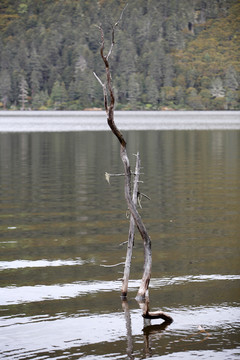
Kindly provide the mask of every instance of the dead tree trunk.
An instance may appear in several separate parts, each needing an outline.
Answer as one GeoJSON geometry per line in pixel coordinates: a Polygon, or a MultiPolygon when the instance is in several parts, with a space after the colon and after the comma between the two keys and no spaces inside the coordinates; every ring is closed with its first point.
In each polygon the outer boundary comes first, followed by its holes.
{"type": "MultiPolygon", "coordinates": [[[[133,216],[131,213],[130,220],[129,231],[128,240],[127,251],[124,269],[123,281],[122,286],[122,296],[124,299],[127,295],[128,288],[128,284],[130,272],[131,263],[133,246],[134,246],[135,228],[135,221],[133,216]]],[[[136,163],[134,177],[135,175],[133,189],[132,200],[135,206],[137,205],[137,202],[139,190],[139,186],[140,166],[140,160],[139,153],[137,153],[136,156],[136,163]]]]}
{"type": "MultiPolygon", "coordinates": [[[[126,146],[126,142],[122,134],[117,127],[114,121],[114,107],[115,99],[112,84],[109,62],[109,57],[111,54],[114,44],[114,35],[115,29],[118,25],[119,21],[112,27],[112,39],[110,48],[108,54],[104,56],[104,35],[102,27],[99,27],[101,35],[101,44],[100,53],[105,66],[106,74],[106,84],[101,81],[98,76],[94,73],[95,76],[102,86],[104,95],[104,104],[107,115],[108,124],[114,134],[120,142],[120,155],[123,163],[125,176],[125,198],[127,202],[128,208],[131,214],[143,240],[144,246],[144,269],[141,284],[138,291],[137,298],[139,300],[144,300],[150,282],[152,261],[151,248],[151,240],[148,234],[145,226],[138,212],[131,195],[131,171],[126,146]],[[108,102],[110,97],[110,103],[108,102]]],[[[126,288],[124,287],[123,295],[126,296],[126,288]]]]}
{"type": "Polygon", "coordinates": [[[123,14],[123,11],[120,18],[112,28],[112,39],[110,48],[108,54],[104,56],[104,35],[102,27],[99,28],[101,35],[101,44],[100,53],[105,66],[106,74],[106,83],[103,83],[95,73],[93,73],[103,88],[104,100],[104,104],[107,115],[108,124],[114,134],[120,142],[120,155],[124,167],[125,185],[125,198],[131,215],[130,224],[128,245],[122,289],[122,296],[126,298],[131,263],[132,251],[134,240],[134,235],[135,225],[136,225],[142,238],[144,246],[144,269],[142,278],[138,293],[136,298],[143,312],[143,317],[146,319],[156,319],[161,318],[170,323],[172,322],[172,318],[163,312],[149,312],[149,303],[148,290],[151,274],[152,261],[151,246],[151,241],[144,224],[136,208],[137,202],[137,197],[139,193],[138,187],[140,171],[140,164],[139,153],[137,156],[133,194],[131,194],[131,172],[128,155],[127,156],[126,142],[122,134],[117,127],[114,121],[114,105],[115,101],[109,64],[109,60],[114,44],[114,32],[123,14]]]}

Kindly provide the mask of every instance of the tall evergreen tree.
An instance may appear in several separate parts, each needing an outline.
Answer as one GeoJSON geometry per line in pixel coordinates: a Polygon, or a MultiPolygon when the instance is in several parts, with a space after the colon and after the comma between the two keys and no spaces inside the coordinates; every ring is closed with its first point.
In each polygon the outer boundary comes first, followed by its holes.
{"type": "Polygon", "coordinates": [[[64,83],[57,80],[54,84],[53,87],[51,94],[51,99],[53,103],[55,108],[57,109],[61,108],[61,106],[67,99],[67,94],[66,89],[64,83]]]}
{"type": "Polygon", "coordinates": [[[225,87],[233,91],[237,90],[239,87],[239,80],[236,72],[233,66],[231,65],[229,65],[226,71],[225,75],[225,79],[224,84],[225,82],[225,87]]]}
{"type": "Polygon", "coordinates": [[[224,86],[223,88],[223,83],[220,77],[216,77],[218,78],[214,78],[211,83],[211,88],[210,90],[213,97],[217,98],[224,97],[225,93],[224,86]]]}
{"type": "Polygon", "coordinates": [[[3,104],[5,110],[10,99],[11,89],[11,80],[9,72],[7,69],[5,69],[1,71],[0,76],[0,98],[3,104]]]}
{"type": "Polygon", "coordinates": [[[129,104],[135,108],[137,107],[137,104],[140,93],[140,86],[138,81],[137,76],[136,74],[131,74],[129,78],[128,85],[128,98],[129,104]]]}
{"type": "Polygon", "coordinates": [[[21,77],[19,87],[19,101],[21,105],[21,110],[25,110],[25,105],[28,101],[28,94],[29,88],[26,80],[24,76],[25,75],[21,75],[21,77]]]}

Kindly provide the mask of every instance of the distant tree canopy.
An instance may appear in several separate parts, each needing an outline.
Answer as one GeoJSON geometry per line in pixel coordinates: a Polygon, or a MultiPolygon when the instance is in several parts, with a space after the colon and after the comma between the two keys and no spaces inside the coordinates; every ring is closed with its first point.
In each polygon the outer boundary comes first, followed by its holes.
{"type": "MultiPolygon", "coordinates": [[[[124,17],[115,35],[117,45],[114,49],[112,60],[112,73],[116,90],[117,109],[160,109],[164,108],[209,110],[218,109],[240,109],[240,65],[239,61],[240,19],[240,0],[213,0],[209,1],[197,0],[129,0],[124,17]]],[[[0,5],[0,109],[59,109],[80,110],[86,108],[102,108],[102,90],[93,75],[93,70],[101,77],[105,70],[99,60],[99,34],[96,24],[105,24],[105,34],[109,34],[109,29],[125,5],[127,1],[117,0],[1,0],[0,5]]]]}

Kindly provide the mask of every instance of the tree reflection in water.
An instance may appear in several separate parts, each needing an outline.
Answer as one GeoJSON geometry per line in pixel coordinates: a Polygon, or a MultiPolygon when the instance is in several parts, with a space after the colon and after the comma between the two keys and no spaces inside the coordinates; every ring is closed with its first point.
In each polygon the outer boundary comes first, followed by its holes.
{"type": "MultiPolygon", "coordinates": [[[[163,332],[173,321],[169,316],[164,322],[160,324],[156,324],[152,325],[151,322],[151,318],[144,316],[144,314],[148,313],[149,302],[148,299],[144,302],[139,302],[139,306],[143,311],[143,330],[142,328],[144,339],[144,347],[145,357],[152,357],[151,350],[151,339],[152,335],[161,337],[163,332]]],[[[132,331],[131,316],[128,302],[125,298],[122,302],[122,307],[124,312],[126,324],[127,336],[127,355],[130,360],[134,359],[133,350],[133,340],[132,331]]],[[[155,318],[161,318],[159,316],[155,318]]]]}

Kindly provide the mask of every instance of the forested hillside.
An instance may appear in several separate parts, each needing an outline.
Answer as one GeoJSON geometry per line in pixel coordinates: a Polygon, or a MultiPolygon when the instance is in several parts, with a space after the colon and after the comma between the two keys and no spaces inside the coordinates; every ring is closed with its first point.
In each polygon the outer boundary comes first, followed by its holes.
{"type": "MultiPolygon", "coordinates": [[[[115,35],[116,44],[113,51],[111,63],[118,109],[197,109],[201,110],[240,109],[240,0],[130,0],[115,35]]],[[[96,25],[102,24],[107,41],[110,34],[111,23],[117,20],[127,1],[120,0],[1,0],[0,5],[0,109],[58,109],[79,110],[87,108],[100,108],[103,104],[102,88],[93,75],[94,70],[101,78],[105,70],[99,54],[100,34],[96,25]]]]}

